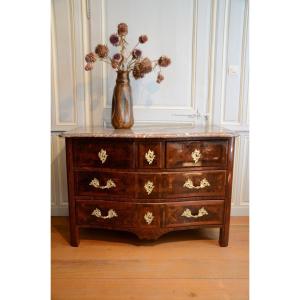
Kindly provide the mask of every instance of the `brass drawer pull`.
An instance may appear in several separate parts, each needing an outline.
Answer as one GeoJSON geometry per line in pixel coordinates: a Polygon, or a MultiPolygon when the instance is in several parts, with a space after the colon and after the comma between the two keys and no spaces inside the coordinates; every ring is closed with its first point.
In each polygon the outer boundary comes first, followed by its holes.
{"type": "Polygon", "coordinates": [[[198,186],[194,186],[194,185],[191,179],[189,179],[184,183],[183,187],[185,187],[189,189],[202,189],[208,186],[210,186],[210,184],[206,178],[205,178],[200,181],[200,185],[198,186]]]}
{"type": "Polygon", "coordinates": [[[154,218],[154,217],[152,213],[153,212],[149,212],[149,210],[144,216],[144,218],[147,224],[150,225],[152,222],[154,218]]]}
{"type": "Polygon", "coordinates": [[[88,184],[96,188],[101,189],[109,189],[115,187],[116,187],[116,185],[112,179],[108,179],[105,186],[100,186],[100,183],[98,179],[96,178],[95,178],[88,184]]]}
{"type": "Polygon", "coordinates": [[[91,215],[93,215],[97,217],[98,218],[106,219],[110,219],[114,217],[118,217],[117,213],[112,209],[109,209],[107,216],[102,216],[101,211],[101,210],[97,208],[95,209],[94,210],[91,215]]]}
{"type": "Polygon", "coordinates": [[[145,189],[148,195],[150,195],[153,190],[155,186],[154,186],[153,182],[149,181],[148,180],[144,186],[145,189]]]}
{"type": "Polygon", "coordinates": [[[205,208],[202,207],[201,210],[200,208],[197,215],[192,215],[191,210],[187,208],[188,209],[185,209],[181,216],[183,216],[187,218],[199,218],[205,215],[208,215],[208,213],[205,208]]]}
{"type": "Polygon", "coordinates": [[[101,149],[99,153],[98,152],[98,156],[100,160],[102,163],[103,164],[104,164],[108,156],[107,152],[105,151],[107,150],[101,149]]]}
{"type": "Polygon", "coordinates": [[[191,155],[194,161],[194,163],[197,163],[202,156],[202,155],[199,149],[195,149],[192,153],[191,155]]]}
{"type": "Polygon", "coordinates": [[[152,163],[154,160],[156,156],[155,157],[154,151],[153,151],[149,149],[147,153],[146,152],[145,157],[149,165],[152,164],[152,163]]]}

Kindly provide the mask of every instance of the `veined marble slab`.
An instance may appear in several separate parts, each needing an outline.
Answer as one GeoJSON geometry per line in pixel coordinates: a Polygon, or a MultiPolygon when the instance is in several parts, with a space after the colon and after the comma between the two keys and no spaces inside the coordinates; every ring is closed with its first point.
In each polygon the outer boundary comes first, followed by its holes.
{"type": "Polygon", "coordinates": [[[133,138],[158,138],[162,137],[164,138],[199,137],[231,137],[239,135],[236,132],[223,128],[215,126],[163,126],[159,127],[155,126],[140,127],[138,126],[131,129],[117,129],[101,127],[81,127],[68,131],[61,133],[60,136],[65,137],[96,137],[133,138]]]}

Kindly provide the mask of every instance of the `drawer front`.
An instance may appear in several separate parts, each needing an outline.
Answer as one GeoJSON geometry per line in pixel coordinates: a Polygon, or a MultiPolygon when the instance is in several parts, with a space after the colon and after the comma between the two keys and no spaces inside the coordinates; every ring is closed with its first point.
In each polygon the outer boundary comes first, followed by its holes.
{"type": "Polygon", "coordinates": [[[120,226],[125,227],[134,227],[136,223],[136,213],[135,204],[127,203],[123,203],[104,201],[98,201],[80,201],[76,202],[76,209],[77,223],[81,225],[100,225],[104,227],[116,227],[120,226]]]}
{"type": "Polygon", "coordinates": [[[122,169],[127,168],[134,168],[134,150],[133,143],[129,142],[107,141],[100,139],[94,138],[96,139],[88,139],[78,140],[74,141],[73,149],[74,163],[74,167],[88,167],[111,168],[118,168],[122,169]]]}
{"type": "Polygon", "coordinates": [[[224,197],[225,193],[226,171],[204,171],[202,172],[195,171],[191,172],[181,172],[164,174],[164,188],[162,196],[165,198],[180,197],[209,196],[213,196],[224,197]]]}
{"type": "Polygon", "coordinates": [[[138,155],[137,159],[138,163],[138,167],[141,168],[149,169],[162,168],[164,167],[164,151],[163,147],[164,143],[156,142],[147,142],[143,143],[138,143],[138,151],[137,153],[138,155]]]}
{"type": "Polygon", "coordinates": [[[218,225],[223,223],[224,201],[222,200],[204,200],[200,201],[193,201],[182,203],[171,203],[165,205],[165,227],[182,227],[191,225],[212,224],[218,225]]]}
{"type": "Polygon", "coordinates": [[[228,143],[226,140],[216,140],[212,141],[202,141],[180,142],[167,142],[166,151],[166,167],[169,168],[197,167],[213,167],[226,168],[228,143]]]}
{"type": "Polygon", "coordinates": [[[134,197],[135,193],[135,174],[131,173],[105,172],[75,172],[75,192],[77,196],[96,196],[121,197],[127,196],[134,197]]]}
{"type": "Polygon", "coordinates": [[[137,207],[136,222],[136,227],[141,228],[141,227],[147,229],[155,228],[160,227],[161,221],[161,205],[155,204],[137,204],[136,207],[137,207]]]}

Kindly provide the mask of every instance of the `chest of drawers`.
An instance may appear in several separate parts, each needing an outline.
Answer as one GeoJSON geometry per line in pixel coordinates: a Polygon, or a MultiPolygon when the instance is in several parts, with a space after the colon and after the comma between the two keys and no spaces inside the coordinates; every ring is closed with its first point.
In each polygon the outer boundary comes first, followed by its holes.
{"type": "Polygon", "coordinates": [[[153,240],[170,231],[192,229],[204,227],[220,227],[219,245],[228,246],[234,152],[234,143],[235,135],[231,132],[215,127],[192,127],[190,128],[163,128],[149,129],[119,130],[100,128],[81,128],[61,134],[66,140],[66,148],[68,183],[69,211],[71,246],[79,246],[79,230],[83,227],[95,227],[116,230],[123,230],[132,232],[140,238],[153,240]]]}

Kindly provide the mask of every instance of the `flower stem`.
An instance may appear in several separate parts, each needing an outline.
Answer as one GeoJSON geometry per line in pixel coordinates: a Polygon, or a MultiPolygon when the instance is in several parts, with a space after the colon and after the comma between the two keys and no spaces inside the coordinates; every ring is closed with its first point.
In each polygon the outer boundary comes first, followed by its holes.
{"type": "Polygon", "coordinates": [[[134,63],[135,64],[136,61],[137,60],[132,58],[127,65],[127,69],[131,67],[134,63]]]}
{"type": "Polygon", "coordinates": [[[123,58],[121,69],[122,68],[124,72],[125,70],[125,64],[127,59],[125,57],[125,51],[126,47],[125,44],[126,42],[123,36],[121,38],[121,54],[123,58]]]}

